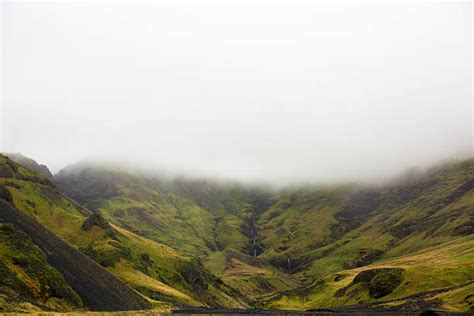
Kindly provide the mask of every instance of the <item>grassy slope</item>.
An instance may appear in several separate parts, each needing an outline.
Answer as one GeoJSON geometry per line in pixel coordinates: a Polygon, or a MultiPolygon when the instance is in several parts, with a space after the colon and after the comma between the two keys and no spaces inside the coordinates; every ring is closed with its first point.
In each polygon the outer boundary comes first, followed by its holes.
{"type": "Polygon", "coordinates": [[[47,262],[46,255],[35,245],[31,241],[24,233],[16,229],[12,224],[0,223],[0,255],[1,259],[0,264],[0,311],[15,311],[19,312],[26,311],[48,309],[63,311],[70,311],[82,306],[81,298],[69,287],[60,273],[47,262]]]}
{"type": "Polygon", "coordinates": [[[260,228],[260,241],[264,250],[260,257],[289,272],[294,272],[312,260],[311,253],[339,239],[346,226],[335,217],[336,213],[342,211],[344,207],[360,189],[355,186],[339,186],[337,187],[325,187],[310,189],[289,190],[277,196],[278,202],[268,209],[259,217],[258,222],[260,228]]]}
{"type": "Polygon", "coordinates": [[[100,210],[104,216],[118,225],[148,238],[164,243],[182,251],[194,255],[202,255],[216,250],[231,249],[242,252],[248,252],[248,238],[242,233],[242,227],[251,215],[249,196],[242,187],[225,184],[221,185],[205,181],[161,181],[155,177],[145,177],[132,171],[115,168],[88,165],[67,168],[54,178],[61,190],[76,200],[92,209],[100,210]]]}
{"type": "Polygon", "coordinates": [[[11,195],[14,205],[20,210],[32,217],[66,241],[75,246],[128,283],[134,288],[148,297],[158,306],[164,305],[160,301],[171,302],[175,304],[194,305],[220,305],[228,307],[241,307],[241,303],[235,299],[232,290],[220,285],[219,281],[213,277],[197,262],[191,257],[179,254],[171,248],[117,227],[110,227],[108,223],[97,223],[86,229],[82,226],[93,214],[58,192],[52,184],[47,179],[24,168],[3,156],[0,156],[0,186],[11,195]],[[118,270],[117,265],[123,268],[118,270]]]}
{"type": "Polygon", "coordinates": [[[253,250],[251,245],[253,239],[251,223],[253,216],[268,207],[271,202],[269,193],[257,188],[245,188],[237,184],[217,183],[211,181],[178,179],[170,180],[163,180],[155,176],[144,176],[134,172],[117,168],[86,165],[69,167],[54,178],[59,187],[70,196],[96,210],[117,226],[176,249],[181,253],[200,258],[207,269],[222,279],[225,283],[245,296],[248,301],[254,301],[261,295],[294,287],[297,283],[294,278],[286,275],[263,261],[254,259],[250,254],[253,250]],[[245,271],[231,267],[231,258],[237,258],[246,266],[265,270],[265,273],[256,273],[252,275],[245,271]],[[232,275],[227,274],[226,269],[233,269],[232,275]]]}
{"type": "Polygon", "coordinates": [[[474,299],[472,295],[472,279],[474,275],[474,236],[468,236],[425,249],[407,256],[384,260],[359,268],[344,270],[326,276],[304,291],[294,292],[289,292],[268,302],[267,308],[300,309],[306,309],[367,303],[371,303],[379,301],[392,301],[384,305],[390,307],[409,304],[412,299],[402,299],[421,292],[437,290],[441,292],[427,295],[424,299],[435,306],[449,310],[466,311],[474,305],[474,299]],[[390,269],[403,269],[401,283],[394,288],[392,292],[381,297],[374,297],[370,295],[369,287],[371,283],[354,282],[354,278],[362,272],[379,268],[390,269]]]}
{"type": "MultiPolygon", "coordinates": [[[[473,235],[473,197],[474,159],[434,168],[422,176],[379,187],[352,185],[290,189],[275,194],[264,190],[208,181],[179,179],[163,180],[156,176],[144,176],[140,173],[100,166],[82,166],[70,168],[56,177],[59,187],[76,200],[101,213],[111,222],[126,247],[133,248],[133,254],[139,254],[150,247],[141,248],[137,245],[151,243],[170,250],[166,257],[188,258],[194,266],[204,267],[220,278],[227,286],[221,292],[211,289],[210,293],[225,293],[223,297],[206,299],[223,302],[227,306],[238,305],[228,297],[243,295],[250,303],[264,300],[267,308],[303,308],[367,302],[406,296],[418,291],[433,290],[457,284],[472,277],[472,270],[465,270],[462,260],[472,265],[472,255],[460,260],[446,260],[444,248],[454,241],[461,243],[468,251],[472,251],[472,242],[464,236],[473,235]],[[422,251],[438,249],[443,257],[444,273],[426,268],[423,287],[415,282],[398,288],[389,296],[375,299],[367,296],[368,285],[355,284],[342,296],[334,298],[335,291],[350,284],[355,273],[398,259],[408,261],[422,251]],[[252,242],[257,239],[257,259],[252,256],[252,242]],[[349,276],[332,282],[336,275],[349,276]],[[451,279],[445,277],[450,270],[451,279]]],[[[143,269],[141,256],[130,261],[122,256],[117,260],[112,254],[113,263],[109,269],[149,296],[168,301],[171,296],[186,304],[194,304],[197,299],[189,285],[195,275],[188,276],[188,281],[173,278],[176,264],[153,256],[154,268],[143,269]],[[146,290],[139,285],[146,284],[146,290]]],[[[470,285],[435,294],[447,308],[464,310],[468,308],[469,298],[463,295],[471,289],[470,285]]],[[[428,266],[437,258],[433,253],[405,266],[403,276],[416,281],[417,267],[428,266]]],[[[199,283],[220,282],[207,275],[201,275],[199,283]]],[[[397,302],[386,303],[393,306],[403,303],[397,302]]],[[[99,253],[108,253],[105,248],[99,253]]]]}
{"type": "Polygon", "coordinates": [[[400,182],[387,187],[376,188],[339,187],[334,189],[322,188],[309,193],[296,192],[282,196],[280,201],[262,215],[259,221],[263,228],[262,232],[265,251],[262,256],[285,267],[287,257],[293,260],[293,270],[301,276],[322,277],[330,273],[346,268],[369,264],[373,261],[412,253],[418,250],[473,233],[474,201],[473,181],[474,177],[474,159],[432,169],[420,179],[400,182]]]}
{"type": "MultiPolygon", "coordinates": [[[[418,291],[426,291],[474,280],[474,271],[465,267],[474,263],[472,255],[473,245],[472,240],[464,242],[462,246],[469,254],[462,253],[457,260],[449,260],[451,246],[450,242],[464,236],[472,236],[474,232],[474,159],[455,162],[429,170],[427,174],[419,178],[395,183],[387,187],[375,188],[340,187],[336,189],[320,188],[311,194],[298,192],[283,195],[277,203],[260,217],[263,239],[266,250],[261,256],[286,268],[284,259],[293,259],[293,273],[308,284],[334,277],[334,273],[341,271],[359,271],[346,269],[359,267],[368,268],[373,261],[376,266],[379,262],[401,258],[395,265],[405,260],[408,275],[419,273],[418,282],[411,282],[407,286],[398,288],[393,297],[410,295],[418,291]],[[441,245],[439,251],[443,256],[442,272],[432,266],[438,264],[437,253],[419,257],[416,261],[412,261],[412,254],[441,245]],[[350,223],[354,226],[344,233],[347,228],[346,219],[352,214],[357,214],[350,223]],[[357,196],[371,194],[371,203],[365,203],[357,196]],[[365,205],[358,211],[357,203],[365,205]],[[339,193],[346,197],[337,197],[339,193]]],[[[349,299],[345,296],[335,300],[334,294],[338,284],[325,282],[323,287],[317,287],[321,294],[305,296],[302,300],[297,294],[267,306],[283,308],[303,308],[357,303],[366,299],[362,296],[349,299]]],[[[443,293],[445,307],[464,306],[465,311],[469,302],[449,304],[449,298],[460,299],[443,293]]]]}

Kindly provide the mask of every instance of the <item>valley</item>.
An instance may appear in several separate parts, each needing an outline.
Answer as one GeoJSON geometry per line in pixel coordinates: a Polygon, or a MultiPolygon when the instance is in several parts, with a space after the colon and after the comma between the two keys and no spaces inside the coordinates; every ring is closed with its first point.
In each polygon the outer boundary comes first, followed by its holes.
{"type": "Polygon", "coordinates": [[[0,311],[154,310],[159,311],[203,309],[316,311],[325,310],[422,311],[428,309],[440,311],[468,312],[474,309],[474,159],[457,160],[435,166],[425,172],[407,177],[401,177],[383,185],[365,184],[312,185],[278,189],[207,179],[164,176],[156,172],[146,172],[111,164],[84,163],[68,166],[53,176],[47,168],[24,156],[4,154],[0,158],[1,237],[0,251],[3,261],[0,271],[0,311]],[[74,282],[90,278],[94,270],[101,286],[84,292],[74,282]],[[63,266],[72,266],[79,260],[85,260],[90,268],[73,272],[74,280],[63,266]],[[57,242],[57,246],[48,245],[29,228],[36,227],[57,242]],[[108,292],[107,282],[123,284],[123,294],[108,292]],[[35,250],[29,255],[10,236],[23,236],[25,246],[35,250]],[[114,304],[114,295],[132,298],[129,305],[114,304]],[[55,285],[47,284],[42,270],[55,275],[55,285]],[[18,214],[26,226],[12,219],[8,214],[18,214]],[[35,259],[34,269],[21,263],[35,259]],[[97,305],[90,300],[89,294],[97,298],[97,305]],[[60,264],[52,258],[60,258],[66,262],[60,264]]]}

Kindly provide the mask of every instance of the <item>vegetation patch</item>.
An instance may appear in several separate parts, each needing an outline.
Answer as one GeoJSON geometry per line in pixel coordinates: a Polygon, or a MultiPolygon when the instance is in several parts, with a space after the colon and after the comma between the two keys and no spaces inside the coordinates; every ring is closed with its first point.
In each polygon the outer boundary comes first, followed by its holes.
{"type": "Polygon", "coordinates": [[[383,268],[377,269],[366,270],[359,273],[353,280],[352,284],[362,283],[368,287],[370,297],[378,299],[387,295],[393,292],[401,283],[403,279],[403,269],[397,268],[383,268]]]}
{"type": "Polygon", "coordinates": [[[29,302],[55,310],[64,311],[71,310],[82,306],[82,302],[80,298],[69,286],[65,281],[62,275],[48,263],[44,253],[32,243],[30,239],[22,232],[16,229],[13,225],[0,223],[0,255],[2,259],[0,262],[0,288],[8,293],[12,292],[20,296],[19,302],[24,301],[29,302]]]}

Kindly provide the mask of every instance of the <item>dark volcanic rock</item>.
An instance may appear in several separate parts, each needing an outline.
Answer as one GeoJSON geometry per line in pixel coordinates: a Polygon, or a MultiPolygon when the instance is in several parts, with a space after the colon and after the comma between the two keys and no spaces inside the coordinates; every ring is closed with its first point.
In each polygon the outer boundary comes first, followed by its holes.
{"type": "Polygon", "coordinates": [[[113,275],[82,253],[65,242],[31,218],[19,211],[3,200],[0,200],[0,220],[13,224],[27,234],[32,241],[47,255],[48,262],[59,271],[72,289],[80,296],[84,303],[84,305],[92,310],[103,311],[136,310],[140,310],[152,307],[146,300],[113,275]]]}
{"type": "MultiPolygon", "coordinates": [[[[39,249],[28,237],[25,233],[18,229],[12,224],[0,222],[0,243],[10,249],[9,253],[4,256],[0,262],[0,295],[3,294],[2,300],[18,303],[27,302],[46,311],[53,310],[60,311],[64,311],[61,306],[44,306],[42,303],[51,299],[59,299],[64,300],[76,308],[83,308],[83,303],[79,296],[67,284],[60,273],[48,264],[46,254],[39,249]],[[17,268],[21,268],[22,274],[17,274],[17,268]],[[9,257],[13,266],[8,264],[9,257]],[[35,285],[31,286],[32,279],[35,285]]],[[[0,314],[5,311],[1,303],[0,305],[0,314]]]]}

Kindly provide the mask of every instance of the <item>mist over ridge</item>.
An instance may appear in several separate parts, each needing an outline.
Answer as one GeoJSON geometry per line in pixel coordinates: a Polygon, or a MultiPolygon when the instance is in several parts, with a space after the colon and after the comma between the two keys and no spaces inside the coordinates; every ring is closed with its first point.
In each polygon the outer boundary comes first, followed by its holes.
{"type": "Polygon", "coordinates": [[[244,188],[253,189],[251,188],[268,190],[274,192],[299,189],[303,190],[308,189],[337,187],[340,186],[358,186],[370,188],[384,187],[399,183],[407,183],[412,182],[422,177],[437,171],[439,169],[451,164],[469,160],[474,158],[472,155],[459,155],[440,160],[430,164],[407,167],[395,173],[384,176],[379,176],[372,178],[363,177],[345,178],[332,180],[315,178],[307,180],[297,181],[271,181],[267,179],[247,179],[235,178],[218,175],[207,174],[202,172],[177,170],[161,168],[158,166],[146,165],[115,160],[85,159],[75,163],[69,164],[55,173],[55,177],[67,176],[73,174],[79,174],[86,170],[93,173],[105,171],[109,171],[138,176],[144,179],[157,180],[164,183],[171,183],[177,181],[185,181],[209,183],[222,187],[230,187],[234,186],[244,188]]]}
{"type": "Polygon", "coordinates": [[[429,315],[474,314],[474,146],[472,1],[382,1],[257,0],[51,1],[0,0],[0,313],[22,313],[154,315],[366,315],[429,315]]]}
{"type": "Polygon", "coordinates": [[[4,52],[3,57],[4,92],[1,152],[21,152],[48,166],[55,173],[65,166],[88,157],[101,161],[117,161],[137,166],[199,176],[246,181],[261,181],[282,185],[306,182],[380,181],[391,178],[414,166],[425,167],[448,158],[473,155],[471,12],[469,3],[359,4],[283,3],[271,6],[263,2],[244,4],[232,2],[201,5],[162,2],[147,5],[86,3],[42,4],[9,3],[5,4],[4,52]]]}

